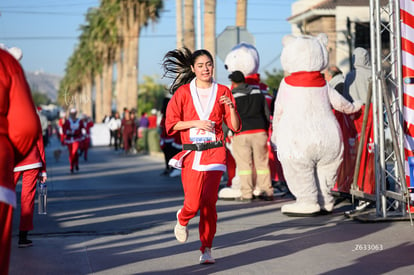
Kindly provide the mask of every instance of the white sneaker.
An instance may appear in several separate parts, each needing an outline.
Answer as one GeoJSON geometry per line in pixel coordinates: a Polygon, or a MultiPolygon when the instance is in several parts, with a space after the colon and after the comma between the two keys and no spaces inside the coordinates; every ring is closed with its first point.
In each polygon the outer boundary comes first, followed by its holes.
{"type": "Polygon", "coordinates": [[[176,217],[177,215],[177,224],[175,225],[174,232],[176,239],[181,243],[183,243],[187,241],[188,237],[188,231],[187,226],[183,226],[179,223],[178,219],[178,215],[181,211],[181,209],[180,208],[177,212],[176,217]]]}
{"type": "Polygon", "coordinates": [[[205,248],[205,249],[204,253],[200,256],[200,264],[211,264],[215,263],[215,259],[212,257],[211,252],[211,248],[205,248]]]}

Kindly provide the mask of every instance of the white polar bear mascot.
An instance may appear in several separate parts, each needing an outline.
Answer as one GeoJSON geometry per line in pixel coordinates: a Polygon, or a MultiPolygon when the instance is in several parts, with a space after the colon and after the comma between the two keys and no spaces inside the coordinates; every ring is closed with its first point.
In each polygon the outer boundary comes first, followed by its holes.
{"type": "MultiPolygon", "coordinates": [[[[225,67],[230,73],[236,71],[241,71],[245,77],[246,83],[253,85],[263,91],[267,91],[267,87],[264,83],[260,82],[260,75],[257,73],[260,65],[259,55],[257,49],[253,45],[243,42],[242,43],[235,45],[227,55],[225,61],[225,67]]],[[[229,171],[231,169],[235,169],[235,163],[232,165],[228,165],[227,170],[228,168],[228,174],[235,174],[233,178],[229,178],[229,183],[230,187],[226,187],[221,189],[218,194],[220,199],[235,199],[241,197],[241,188],[239,176],[233,171],[229,171]]],[[[227,142],[226,146],[231,152],[231,143],[227,142]]],[[[234,160],[228,160],[228,162],[233,161],[234,163],[234,160]]]]}
{"type": "Polygon", "coordinates": [[[286,73],[291,74],[283,79],[280,85],[274,107],[272,142],[275,144],[279,159],[282,164],[284,175],[291,193],[296,197],[296,202],[282,206],[281,212],[290,216],[311,216],[319,214],[332,212],[334,207],[334,198],[330,192],[335,183],[338,169],[343,159],[343,145],[342,134],[338,123],[331,108],[347,114],[356,112],[361,109],[362,102],[350,103],[335,90],[328,85],[321,73],[328,65],[327,36],[323,33],[316,37],[308,36],[285,36],[282,42],[284,47],[281,56],[281,64],[286,73]]]}
{"type": "Polygon", "coordinates": [[[253,45],[243,42],[233,47],[231,51],[227,55],[225,61],[225,68],[230,72],[241,71],[245,77],[256,75],[258,71],[260,64],[259,55],[257,49],[253,45]]]}
{"type": "MultiPolygon", "coordinates": [[[[245,77],[245,82],[248,84],[261,90],[264,95],[270,111],[273,100],[273,96],[269,95],[267,85],[261,82],[260,75],[258,71],[260,64],[260,60],[258,51],[253,45],[243,42],[241,42],[233,47],[231,51],[227,55],[225,61],[225,68],[231,73],[235,71],[241,71],[245,77]]],[[[230,155],[228,162],[228,169],[229,181],[226,187],[221,189],[218,195],[220,199],[235,199],[241,197],[241,188],[239,176],[234,171],[235,164],[230,155]],[[229,176],[235,174],[233,178],[229,176]]],[[[283,173],[281,170],[280,164],[276,158],[274,151],[271,149],[269,141],[269,166],[273,181],[277,182],[279,181],[284,182],[283,173]]],[[[253,194],[258,197],[261,192],[260,190],[255,190],[253,194]]],[[[231,143],[227,142],[226,146],[231,152],[231,143]]],[[[280,193],[282,196],[284,193],[280,193]]]]}

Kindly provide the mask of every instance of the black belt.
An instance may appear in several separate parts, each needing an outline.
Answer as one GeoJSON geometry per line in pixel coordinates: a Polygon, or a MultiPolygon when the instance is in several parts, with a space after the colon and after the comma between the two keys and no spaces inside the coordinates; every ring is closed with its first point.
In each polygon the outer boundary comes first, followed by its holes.
{"type": "Polygon", "coordinates": [[[221,140],[219,141],[204,143],[185,144],[183,144],[183,150],[202,151],[215,148],[221,147],[223,146],[223,142],[221,140]]]}

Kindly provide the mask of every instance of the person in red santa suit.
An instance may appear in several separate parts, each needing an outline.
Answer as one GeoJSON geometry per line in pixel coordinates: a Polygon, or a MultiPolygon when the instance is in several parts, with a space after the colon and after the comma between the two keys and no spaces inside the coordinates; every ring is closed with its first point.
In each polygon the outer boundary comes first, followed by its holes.
{"type": "Polygon", "coordinates": [[[83,134],[82,132],[85,127],[83,121],[77,117],[77,111],[75,108],[71,108],[69,114],[69,118],[65,122],[63,126],[63,132],[65,136],[64,141],[68,148],[69,156],[70,168],[70,172],[74,174],[74,169],[79,170],[79,153],[80,145],[83,140],[83,134]]]}
{"type": "Polygon", "coordinates": [[[41,131],[39,137],[36,143],[32,148],[27,156],[14,167],[14,181],[16,186],[21,176],[22,178],[21,205],[18,248],[28,247],[32,245],[32,241],[27,238],[28,231],[30,231],[34,229],[33,222],[34,204],[36,189],[36,184],[39,178],[40,183],[45,183],[47,179],[45,156],[43,138],[41,131]]]}
{"type": "Polygon", "coordinates": [[[225,86],[214,82],[213,77],[214,62],[211,54],[206,50],[197,50],[193,53],[186,48],[170,51],[165,55],[163,63],[165,75],[175,79],[170,88],[173,94],[167,108],[166,125],[167,134],[172,135],[176,132],[180,132],[184,149],[170,160],[170,165],[177,168],[182,168],[181,178],[185,195],[182,208],[177,211],[177,223],[174,230],[176,239],[180,242],[185,242],[188,237],[187,224],[200,210],[199,233],[201,244],[200,250],[202,254],[199,259],[200,264],[214,263],[215,261],[211,254],[211,249],[216,229],[217,216],[216,207],[219,186],[222,175],[226,168],[226,154],[223,142],[223,136],[222,126],[223,120],[234,131],[240,131],[240,119],[235,106],[235,102],[230,90],[225,86]]]}
{"type": "Polygon", "coordinates": [[[62,145],[64,145],[64,141],[65,137],[63,130],[63,126],[65,123],[67,119],[66,117],[66,113],[65,111],[61,111],[59,115],[60,117],[58,121],[58,131],[59,139],[62,145]]]}
{"type": "Polygon", "coordinates": [[[0,226],[0,274],[8,274],[10,256],[12,224],[13,208],[16,207],[16,199],[13,170],[16,163],[23,159],[32,147],[41,132],[40,124],[26,78],[22,68],[19,63],[10,53],[3,49],[0,49],[0,226]]]}
{"type": "Polygon", "coordinates": [[[83,157],[86,162],[88,158],[88,150],[90,146],[91,140],[90,136],[91,134],[91,130],[90,130],[94,125],[94,124],[91,118],[88,116],[84,114],[82,116],[82,121],[85,128],[84,129],[82,132],[83,132],[83,140],[81,143],[81,154],[83,154],[83,157]]]}

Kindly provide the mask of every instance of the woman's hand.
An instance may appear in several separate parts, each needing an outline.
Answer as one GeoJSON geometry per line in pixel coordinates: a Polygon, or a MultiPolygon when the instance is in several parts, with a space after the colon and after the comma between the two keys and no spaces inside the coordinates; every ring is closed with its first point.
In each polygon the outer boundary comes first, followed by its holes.
{"type": "Polygon", "coordinates": [[[199,121],[195,121],[196,126],[195,127],[199,129],[205,130],[206,131],[211,132],[213,131],[215,127],[215,123],[209,120],[197,120],[199,121]]]}
{"type": "Polygon", "coordinates": [[[39,179],[41,183],[45,183],[47,179],[47,176],[39,176],[39,179]]]}
{"type": "Polygon", "coordinates": [[[224,95],[220,97],[220,103],[229,106],[230,111],[229,111],[231,119],[232,130],[237,131],[238,131],[240,124],[239,117],[236,110],[235,106],[229,97],[228,97],[224,95]]]}
{"type": "Polygon", "coordinates": [[[224,95],[219,98],[221,99],[219,99],[221,104],[224,104],[228,106],[232,109],[234,109],[234,105],[230,98],[228,98],[228,97],[224,95]]]}
{"type": "Polygon", "coordinates": [[[209,120],[193,120],[189,121],[181,121],[177,122],[173,128],[173,129],[177,131],[192,128],[196,128],[211,132],[212,132],[215,126],[214,122],[213,122],[209,120]]]}

